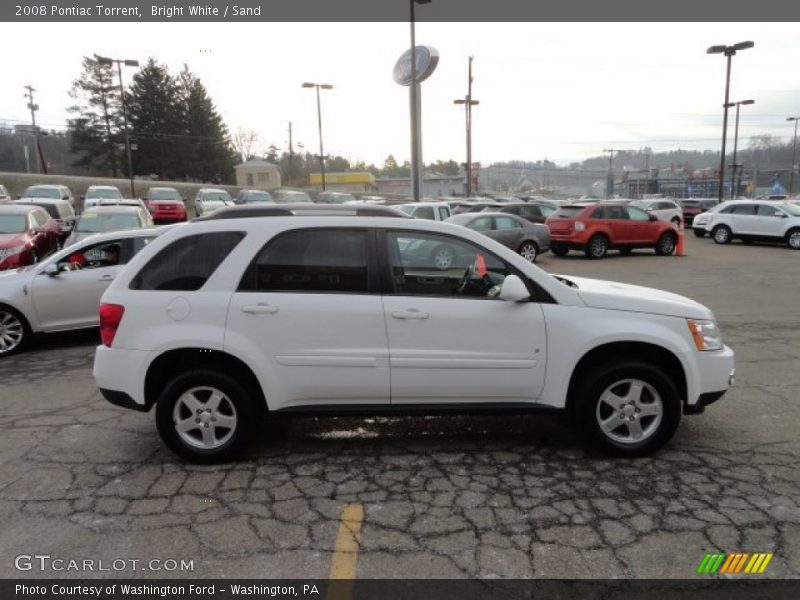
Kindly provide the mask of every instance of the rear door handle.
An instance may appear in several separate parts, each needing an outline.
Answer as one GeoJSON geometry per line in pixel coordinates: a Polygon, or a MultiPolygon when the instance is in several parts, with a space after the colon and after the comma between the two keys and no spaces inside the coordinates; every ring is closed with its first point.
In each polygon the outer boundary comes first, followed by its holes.
{"type": "Polygon", "coordinates": [[[249,305],[245,305],[241,307],[242,312],[250,314],[273,314],[278,312],[278,307],[264,303],[264,304],[249,305]]]}
{"type": "Polygon", "coordinates": [[[101,275],[98,279],[98,281],[113,281],[115,275],[111,275],[107,274],[105,275],[101,275]]]}
{"type": "Polygon", "coordinates": [[[416,309],[409,309],[405,311],[393,311],[391,314],[392,317],[397,319],[416,320],[423,320],[429,318],[429,313],[420,311],[416,309]]]}

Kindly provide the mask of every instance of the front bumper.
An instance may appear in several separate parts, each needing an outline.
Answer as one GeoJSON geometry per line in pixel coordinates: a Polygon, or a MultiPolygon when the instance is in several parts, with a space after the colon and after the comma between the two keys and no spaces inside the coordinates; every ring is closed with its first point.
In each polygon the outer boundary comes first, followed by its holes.
{"type": "Polygon", "coordinates": [[[735,358],[733,350],[725,345],[720,351],[700,352],[695,353],[696,363],[695,384],[690,392],[690,397],[684,407],[684,414],[699,414],[703,412],[705,407],[720,399],[735,382],[735,358]]]}

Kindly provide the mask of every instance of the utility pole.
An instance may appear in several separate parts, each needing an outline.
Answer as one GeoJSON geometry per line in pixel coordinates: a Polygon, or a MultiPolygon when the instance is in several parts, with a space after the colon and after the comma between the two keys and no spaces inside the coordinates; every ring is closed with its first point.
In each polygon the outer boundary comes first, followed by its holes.
{"type": "Polygon", "coordinates": [[[794,190],[794,179],[796,155],[797,137],[797,131],[798,121],[800,121],[800,117],[788,117],[787,120],[788,122],[794,121],[794,133],[792,149],[792,157],[790,173],[789,195],[792,195],[794,190]]]}
{"type": "Polygon", "coordinates": [[[609,168],[607,176],[606,187],[606,198],[609,199],[613,196],[614,185],[614,181],[613,160],[615,151],[618,154],[621,150],[612,148],[610,149],[603,149],[603,153],[609,153],[609,168]]]}
{"type": "Polygon", "coordinates": [[[47,165],[44,158],[39,135],[39,131],[36,125],[35,117],[35,113],[39,108],[38,104],[35,103],[33,94],[36,90],[29,84],[23,87],[28,91],[24,96],[29,100],[27,107],[30,108],[32,124],[40,165],[40,170],[44,175],[48,174],[47,165]]]}
{"type": "Polygon", "coordinates": [[[472,68],[473,56],[469,56],[468,69],[468,92],[464,99],[458,99],[454,100],[454,104],[463,104],[465,107],[466,129],[466,151],[467,155],[466,162],[466,173],[467,179],[465,196],[468,197],[472,195],[472,154],[471,131],[471,124],[472,106],[479,104],[479,101],[472,99],[472,81],[473,83],[472,68]]]}
{"type": "Polygon", "coordinates": [[[290,188],[292,184],[293,166],[293,153],[292,130],[292,124],[293,123],[289,122],[288,130],[289,136],[289,158],[287,178],[287,184],[290,188]]]}

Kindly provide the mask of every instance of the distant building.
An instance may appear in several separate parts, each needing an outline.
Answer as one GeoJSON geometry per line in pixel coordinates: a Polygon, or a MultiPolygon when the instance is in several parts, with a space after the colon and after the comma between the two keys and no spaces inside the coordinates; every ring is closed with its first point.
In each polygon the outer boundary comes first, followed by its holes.
{"type": "MultiPolygon", "coordinates": [[[[374,175],[368,172],[326,172],[325,177],[325,186],[327,190],[337,191],[360,192],[367,192],[374,191],[376,181],[374,175]]],[[[311,186],[317,189],[322,189],[322,180],[321,173],[310,173],[309,182],[311,186]]]]}
{"type": "MultiPolygon", "coordinates": [[[[447,175],[434,174],[430,175],[426,175],[423,180],[423,189],[421,190],[421,196],[435,197],[460,195],[464,193],[466,181],[465,175],[447,175]]],[[[410,177],[388,178],[382,177],[375,180],[378,193],[388,194],[411,195],[412,191],[410,177]]]]}
{"type": "Polygon", "coordinates": [[[280,170],[278,166],[263,160],[253,159],[235,166],[236,180],[236,185],[240,187],[248,187],[269,190],[277,189],[281,187],[281,179],[280,170]]]}

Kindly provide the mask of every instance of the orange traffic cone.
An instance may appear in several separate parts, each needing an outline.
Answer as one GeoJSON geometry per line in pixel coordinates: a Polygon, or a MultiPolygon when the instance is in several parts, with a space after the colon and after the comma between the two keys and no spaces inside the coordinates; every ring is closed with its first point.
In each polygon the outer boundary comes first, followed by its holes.
{"type": "Polygon", "coordinates": [[[684,223],[685,222],[681,221],[678,226],[678,235],[676,251],[676,256],[686,256],[684,244],[684,223]]]}

